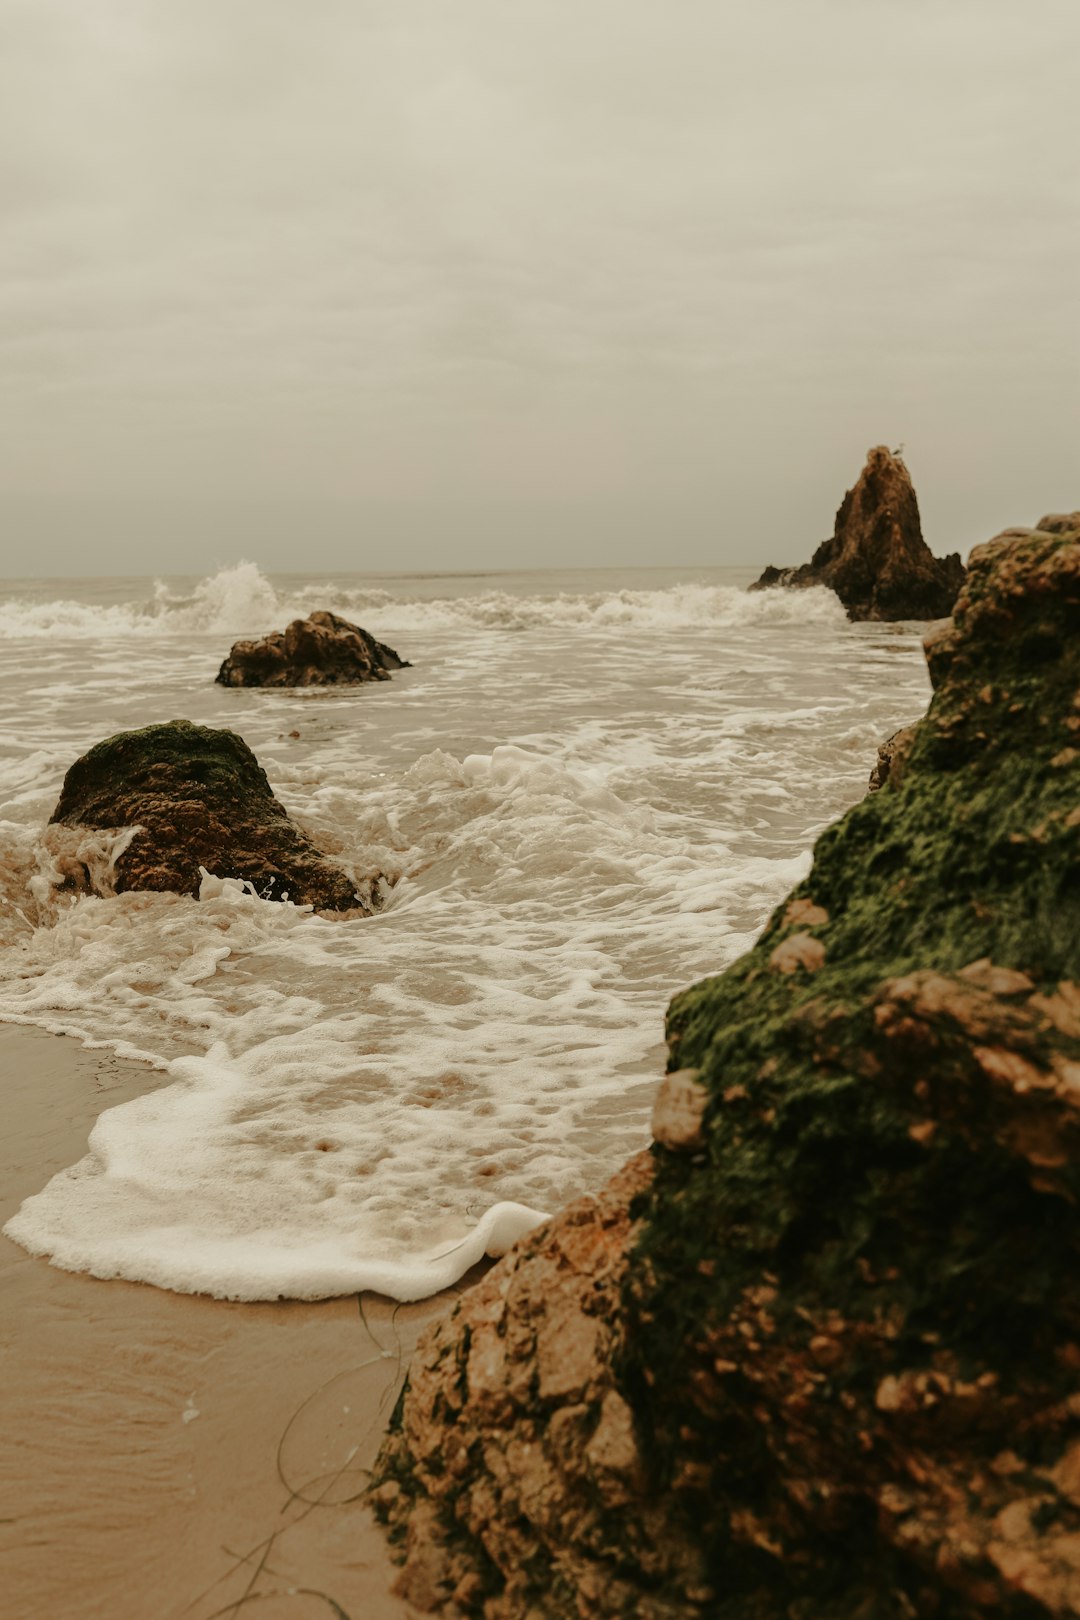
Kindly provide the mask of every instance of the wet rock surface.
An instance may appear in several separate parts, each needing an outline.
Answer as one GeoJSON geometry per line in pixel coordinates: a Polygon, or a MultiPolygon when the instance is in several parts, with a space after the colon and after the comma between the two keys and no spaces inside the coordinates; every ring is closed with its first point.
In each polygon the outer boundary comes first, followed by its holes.
{"type": "Polygon", "coordinates": [[[175,721],[113,736],[92,748],[70,767],[50,823],[93,828],[139,828],[113,864],[110,892],[153,890],[198,895],[201,880],[200,867],[219,877],[248,880],[262,897],[338,911],[363,906],[352,881],[299,831],[275,796],[254,754],[236,733],[175,721]]]}
{"type": "Polygon", "coordinates": [[[882,445],[871,450],[859,480],[846,494],[836,516],[833,536],[820,545],[809,563],[795,568],[767,567],[752,589],[824,585],[836,591],[852,620],[932,620],[949,615],[964,579],[964,568],[958,553],[939,559],[931,553],[923,538],[916,494],[904,462],[882,445]]]}
{"type": "Polygon", "coordinates": [[[318,610],[305,618],[292,621],[283,632],[273,632],[259,639],[236,641],[215,678],[218,684],[240,687],[290,687],[320,685],[353,685],[375,680],[390,680],[390,670],[411,667],[391,648],[377,641],[370,633],[332,613],[318,610]]]}
{"type": "Polygon", "coordinates": [[[934,697],[909,746],[904,767],[819,839],[812,871],[738,964],[676,997],[669,1012],[670,1069],[706,1092],[699,1152],[655,1146],[598,1195],[566,1210],[513,1250],[421,1345],[377,1472],[375,1498],[404,1554],[404,1590],[420,1608],[497,1620],[578,1616],[717,1617],[721,1620],[1027,1620],[1080,1615],[1080,528],[1012,532],[976,549],[953,619],[926,640],[934,697]]]}

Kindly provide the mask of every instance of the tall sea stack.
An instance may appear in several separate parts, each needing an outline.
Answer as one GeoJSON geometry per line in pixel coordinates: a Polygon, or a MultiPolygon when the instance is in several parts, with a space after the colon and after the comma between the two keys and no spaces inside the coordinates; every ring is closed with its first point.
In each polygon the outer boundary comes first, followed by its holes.
{"type": "Polygon", "coordinates": [[[1059,1620],[1080,1614],[1080,513],[1044,529],[1012,531],[975,550],[953,617],[926,640],[934,695],[897,771],[818,840],[811,874],[776,911],[758,944],[729,970],[678,995],[668,1012],[669,1070],[658,1097],[652,1150],[521,1242],[421,1340],[372,1491],[405,1559],[401,1590],[420,1608],[493,1620],[563,1620],[575,1615],[648,1620],[1059,1620]]]}
{"type": "Polygon", "coordinates": [[[936,559],[923,539],[916,495],[905,462],[882,445],[870,450],[859,480],[846,494],[836,516],[833,536],[819,545],[810,562],[797,568],[767,567],[752,589],[774,586],[802,587],[819,584],[833,588],[853,620],[933,620],[949,615],[966,574],[959,553],[936,559]]]}

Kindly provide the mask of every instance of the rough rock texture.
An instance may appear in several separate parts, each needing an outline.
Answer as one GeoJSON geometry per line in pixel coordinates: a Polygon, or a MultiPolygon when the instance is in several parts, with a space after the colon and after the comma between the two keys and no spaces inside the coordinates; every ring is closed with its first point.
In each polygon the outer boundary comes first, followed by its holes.
{"type": "Polygon", "coordinates": [[[696,1070],[684,1070],[667,1074],[658,1087],[652,1112],[651,1127],[654,1141],[673,1150],[693,1152],[701,1150],[705,1144],[703,1125],[708,1096],[696,1070]]]}
{"type": "Polygon", "coordinates": [[[917,723],[900,728],[879,746],[876,762],[870,774],[868,791],[873,792],[879,790],[890,779],[894,786],[899,786],[903,770],[918,729],[917,723]]]}
{"type": "Polygon", "coordinates": [[[931,620],[949,615],[964,579],[965,569],[957,553],[936,559],[923,540],[916,494],[904,462],[882,446],[870,450],[859,481],[846,494],[836,516],[833,536],[820,545],[809,563],[796,568],[767,567],[752,589],[780,586],[826,585],[836,591],[852,620],[931,620]]]}
{"type": "Polygon", "coordinates": [[[246,879],[266,899],[286,899],[330,911],[361,907],[353,882],[312,845],[288,818],[251,750],[237,734],[178,720],[116,735],[94,746],[69,768],[51,822],[75,827],[140,829],[115,862],[114,891],[149,890],[198,894],[201,866],[216,876],[246,879]]]}
{"type": "Polygon", "coordinates": [[[1040,519],[1035,528],[1040,531],[1058,534],[1066,534],[1080,529],[1080,510],[1065,514],[1049,514],[1040,519]]]}
{"type": "Polygon", "coordinates": [[[406,1589],[429,1608],[493,1617],[698,1616],[729,1620],[1031,1620],[1080,1614],[1080,531],[1012,533],[977,549],[953,619],[927,639],[934,696],[898,781],[891,778],[818,840],[812,872],[737,965],[675,998],[669,1016],[670,1067],[706,1089],[702,1148],[653,1150],[654,1176],[637,1194],[624,1180],[538,1229],[421,1346],[377,1475],[376,1499],[404,1544],[406,1589]],[[548,1348],[534,1326],[558,1299],[558,1331],[548,1348]]]}
{"type": "MultiPolygon", "coordinates": [[[[520,1243],[426,1335],[411,1369],[409,1397],[378,1462],[379,1482],[372,1494],[377,1511],[395,1522],[406,1560],[398,1591],[423,1612],[447,1604],[471,1614],[526,1615],[538,1589],[546,1594],[538,1613],[556,1615],[617,1612],[603,1606],[617,1597],[627,1612],[650,1618],[671,1612],[639,1605],[642,1570],[665,1572],[675,1552],[673,1545],[655,1546],[669,1534],[664,1504],[644,1501],[645,1466],[636,1441],[632,1415],[612,1370],[625,1350],[618,1307],[633,1234],[628,1208],[652,1178],[652,1158],[642,1152],[596,1196],[582,1199],[520,1243]],[[631,1521],[597,1518],[600,1502],[635,1505],[631,1521]]],[[[701,1568],[701,1553],[684,1537],[689,1584],[701,1568]]]]}
{"type": "Polygon", "coordinates": [[[301,686],[351,684],[390,679],[390,670],[411,667],[391,648],[379,642],[366,631],[327,611],[316,611],[304,619],[293,620],[283,632],[273,632],[260,639],[236,642],[219,670],[216,682],[228,686],[301,686]]]}

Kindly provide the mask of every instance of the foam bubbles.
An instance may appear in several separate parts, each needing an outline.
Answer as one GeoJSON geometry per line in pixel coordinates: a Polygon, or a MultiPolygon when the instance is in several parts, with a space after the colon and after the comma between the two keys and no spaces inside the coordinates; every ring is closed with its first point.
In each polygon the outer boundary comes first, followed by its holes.
{"type": "Polygon", "coordinates": [[[439,1288],[607,1174],[647,1140],[650,1099],[663,1065],[663,1012],[672,992],[737,957],[806,866],[812,837],[863,790],[877,740],[924,707],[927,680],[916,636],[847,626],[827,593],[745,595],[712,585],[639,592],[622,589],[386,599],[384,611],[415,615],[407,669],[373,689],[247,692],[212,685],[222,626],[264,613],[276,624],[299,604],[326,605],[325,586],[294,586],[287,600],[248,567],[191,590],[115,605],[131,617],[200,627],[139,644],[138,670],[113,629],[27,655],[24,643],[0,642],[0,953],[0,1016],[62,1031],[150,1062],[146,1095],[101,1115],[84,1159],[29,1198],[8,1229],[19,1242],[67,1267],[230,1297],[317,1296],[367,1287],[410,1299],[439,1288]],[[122,837],[45,828],[66,764],[102,734],[179,713],[241,731],[297,823],[359,878],[385,877],[385,907],[371,918],[318,917],[310,909],[263,901],[228,876],[207,872],[199,896],[80,893],[79,870],[90,868],[104,889],[122,837]]]}

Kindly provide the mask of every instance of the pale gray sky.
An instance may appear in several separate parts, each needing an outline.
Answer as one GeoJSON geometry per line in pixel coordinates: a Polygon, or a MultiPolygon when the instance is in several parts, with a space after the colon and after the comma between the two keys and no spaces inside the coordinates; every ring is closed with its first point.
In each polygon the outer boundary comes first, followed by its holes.
{"type": "Polygon", "coordinates": [[[1006,524],[1080,502],[1080,163],[1076,95],[1080,8],[1071,0],[501,0],[0,0],[0,570],[12,574],[198,571],[247,556],[270,568],[454,568],[804,560],[873,443],[905,441],[932,547],[963,550],[1006,524]]]}

